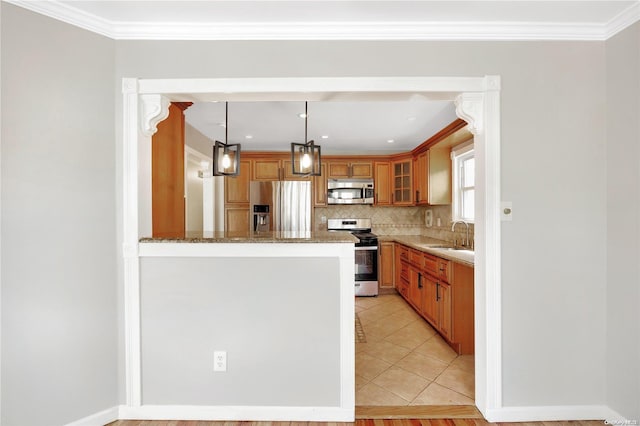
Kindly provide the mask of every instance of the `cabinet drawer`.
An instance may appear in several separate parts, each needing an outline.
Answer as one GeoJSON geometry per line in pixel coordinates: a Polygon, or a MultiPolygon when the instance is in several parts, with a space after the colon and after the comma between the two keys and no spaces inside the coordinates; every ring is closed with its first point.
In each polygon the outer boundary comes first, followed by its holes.
{"type": "Polygon", "coordinates": [[[424,254],[423,261],[423,269],[428,273],[435,277],[439,278],[445,282],[449,282],[450,272],[450,261],[433,256],[429,254],[424,254]]]}
{"type": "Polygon", "coordinates": [[[409,254],[409,261],[416,266],[420,268],[422,268],[423,264],[423,253],[419,251],[414,249],[410,249],[409,254]]]}
{"type": "Polygon", "coordinates": [[[400,269],[400,275],[401,279],[409,280],[409,264],[405,262],[401,262],[400,269]]]}
{"type": "Polygon", "coordinates": [[[402,278],[397,288],[398,291],[406,300],[409,296],[409,283],[407,279],[402,278]]]}
{"type": "Polygon", "coordinates": [[[400,259],[405,261],[409,261],[409,248],[405,246],[401,245],[398,246],[399,251],[399,255],[400,259]]]}

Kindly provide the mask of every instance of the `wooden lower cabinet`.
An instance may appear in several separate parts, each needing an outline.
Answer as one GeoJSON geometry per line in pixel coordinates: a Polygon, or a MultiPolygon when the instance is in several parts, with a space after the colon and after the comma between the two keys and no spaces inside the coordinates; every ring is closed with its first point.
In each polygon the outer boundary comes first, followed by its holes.
{"type": "Polygon", "coordinates": [[[422,272],[413,266],[409,266],[409,290],[408,295],[409,297],[408,301],[413,305],[416,310],[421,311],[422,302],[423,296],[422,272]]]}
{"type": "Polygon", "coordinates": [[[395,288],[419,314],[433,326],[458,354],[474,354],[474,271],[472,267],[415,250],[398,243],[394,246],[395,254],[395,288]],[[417,257],[416,252],[425,255],[417,257]]]}
{"type": "Polygon", "coordinates": [[[394,248],[394,282],[396,290],[407,300],[409,296],[409,266],[407,262],[408,260],[408,248],[402,244],[395,243],[394,248]]]}
{"type": "Polygon", "coordinates": [[[424,318],[432,324],[436,326],[438,322],[438,315],[437,292],[437,281],[430,276],[425,274],[424,283],[424,291],[422,303],[422,308],[421,313],[424,318]]]}
{"type": "Polygon", "coordinates": [[[453,340],[452,331],[452,321],[451,286],[448,284],[442,283],[438,283],[436,290],[436,299],[438,307],[438,328],[442,334],[447,340],[451,341],[453,340]]]}
{"type": "Polygon", "coordinates": [[[395,280],[394,273],[394,242],[380,242],[378,250],[379,258],[379,289],[393,289],[395,280]]]}
{"type": "Polygon", "coordinates": [[[454,348],[459,354],[473,354],[475,345],[474,334],[474,268],[469,266],[453,262],[450,298],[451,310],[451,331],[454,348]]]}

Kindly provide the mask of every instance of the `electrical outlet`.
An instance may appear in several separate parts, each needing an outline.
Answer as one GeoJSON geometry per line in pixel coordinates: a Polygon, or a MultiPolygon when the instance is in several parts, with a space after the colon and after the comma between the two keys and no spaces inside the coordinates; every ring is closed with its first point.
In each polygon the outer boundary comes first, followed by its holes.
{"type": "Polygon", "coordinates": [[[227,355],[226,351],[214,351],[214,371],[219,372],[226,372],[227,368],[227,355]]]}

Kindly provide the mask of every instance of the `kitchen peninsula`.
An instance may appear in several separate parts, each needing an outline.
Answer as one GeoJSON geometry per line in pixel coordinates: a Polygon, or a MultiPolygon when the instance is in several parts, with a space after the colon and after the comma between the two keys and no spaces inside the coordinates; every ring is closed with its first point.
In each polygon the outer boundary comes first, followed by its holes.
{"type": "Polygon", "coordinates": [[[254,417],[274,417],[280,407],[288,407],[288,418],[329,418],[345,421],[353,418],[355,401],[354,388],[354,237],[347,233],[307,232],[211,233],[188,233],[184,238],[141,238],[139,242],[140,268],[140,316],[141,320],[142,404],[153,406],[242,406],[244,411],[261,410],[254,417]],[[224,352],[226,371],[216,371],[214,353],[224,352]]]}

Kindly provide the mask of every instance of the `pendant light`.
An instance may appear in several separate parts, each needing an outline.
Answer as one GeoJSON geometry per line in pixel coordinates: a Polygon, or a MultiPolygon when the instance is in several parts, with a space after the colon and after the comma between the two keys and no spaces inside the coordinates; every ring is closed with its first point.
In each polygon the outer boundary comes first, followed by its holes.
{"type": "Polygon", "coordinates": [[[291,143],[291,152],[292,174],[300,176],[321,176],[321,147],[314,144],[314,140],[308,141],[307,140],[308,103],[305,101],[305,112],[304,116],[305,122],[305,130],[304,139],[305,143],[291,143]]]}
{"type": "Polygon", "coordinates": [[[213,176],[235,176],[239,175],[240,168],[239,167],[240,162],[241,146],[240,144],[228,144],[228,102],[225,103],[225,143],[216,140],[214,145],[213,154],[213,176]]]}

